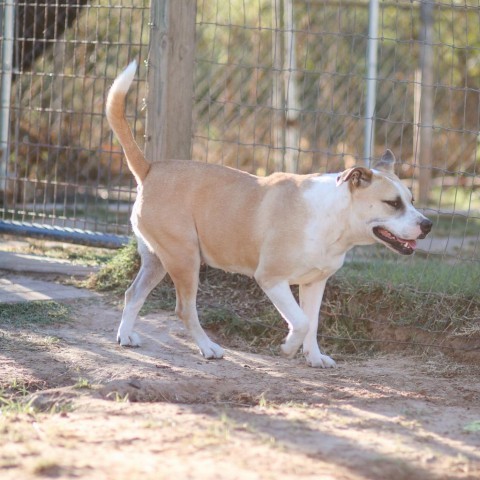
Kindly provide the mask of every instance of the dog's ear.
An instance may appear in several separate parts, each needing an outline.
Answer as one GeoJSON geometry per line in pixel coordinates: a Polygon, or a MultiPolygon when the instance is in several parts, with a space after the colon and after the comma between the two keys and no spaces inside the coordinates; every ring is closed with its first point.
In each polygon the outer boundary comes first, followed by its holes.
{"type": "Polygon", "coordinates": [[[350,186],[355,188],[368,186],[371,182],[373,176],[373,172],[369,169],[364,167],[354,167],[349,169],[348,169],[338,175],[336,185],[339,186],[345,182],[349,182],[350,186]]]}
{"type": "Polygon", "coordinates": [[[384,172],[394,174],[394,168],[396,161],[395,156],[391,150],[387,149],[380,159],[374,163],[373,168],[384,172]]]}

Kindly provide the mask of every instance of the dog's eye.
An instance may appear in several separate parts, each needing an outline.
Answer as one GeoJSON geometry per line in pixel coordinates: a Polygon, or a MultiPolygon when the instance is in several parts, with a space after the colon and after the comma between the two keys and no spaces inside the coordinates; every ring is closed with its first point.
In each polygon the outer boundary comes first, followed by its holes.
{"type": "Polygon", "coordinates": [[[397,200],[388,200],[382,201],[385,203],[395,209],[398,210],[402,208],[403,208],[403,204],[401,200],[399,199],[395,199],[397,200]]]}

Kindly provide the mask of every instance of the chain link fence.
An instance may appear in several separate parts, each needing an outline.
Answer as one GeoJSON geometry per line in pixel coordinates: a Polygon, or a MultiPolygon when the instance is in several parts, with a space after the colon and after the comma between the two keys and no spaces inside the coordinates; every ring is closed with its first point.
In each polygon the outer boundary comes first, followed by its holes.
{"type": "MultiPolygon", "coordinates": [[[[302,173],[338,171],[364,160],[366,87],[368,68],[367,50],[369,25],[369,4],[362,1],[265,1],[247,2],[232,0],[228,2],[199,2],[198,10],[195,106],[196,128],[193,157],[203,161],[222,163],[262,175],[281,168],[302,173]]],[[[432,41],[428,53],[434,56],[431,71],[426,73],[421,60],[425,49],[422,2],[387,2],[380,2],[379,16],[374,139],[372,157],[379,157],[386,148],[391,148],[402,162],[398,173],[413,190],[423,209],[436,223],[433,236],[422,245],[424,251],[449,256],[462,261],[479,261],[480,207],[479,141],[480,35],[478,28],[480,9],[472,3],[434,3],[432,14],[432,41]],[[422,95],[433,97],[430,114],[434,121],[430,124],[422,123],[422,95]],[[422,83],[422,74],[429,73],[432,85],[422,83]],[[420,152],[422,136],[428,139],[426,147],[420,152]],[[424,170],[428,175],[426,183],[419,180],[424,170]]]]}
{"type": "MultiPolygon", "coordinates": [[[[371,159],[365,155],[367,141],[372,157],[379,157],[386,147],[393,150],[401,162],[397,173],[413,189],[420,208],[435,222],[432,234],[423,242],[416,258],[399,260],[384,249],[357,250],[350,263],[365,279],[371,278],[425,294],[425,301],[440,295],[439,309],[462,308],[468,318],[478,316],[478,306],[452,307],[449,294],[477,297],[480,278],[480,184],[479,161],[480,83],[480,9],[475,2],[380,2],[373,37],[369,2],[361,0],[198,0],[197,7],[194,112],[193,158],[198,161],[220,163],[263,175],[280,169],[304,173],[337,171],[371,159]],[[367,104],[373,102],[366,89],[369,82],[376,86],[372,117],[367,116],[367,104]],[[376,56],[373,70],[370,55],[373,38],[376,56]],[[366,141],[366,123],[373,125],[366,141]]],[[[140,60],[141,67],[128,101],[127,112],[140,144],[144,143],[145,64],[148,60],[150,2],[126,0],[113,4],[106,0],[47,0],[39,2],[5,0],[2,6],[2,78],[0,188],[0,229],[29,234],[31,227],[86,243],[98,234],[99,244],[116,245],[123,243],[130,232],[128,219],[135,189],[103,114],[106,91],[119,71],[134,57],[140,60]]]]}
{"type": "MultiPolygon", "coordinates": [[[[128,222],[130,207],[134,199],[134,187],[131,176],[123,162],[121,149],[112,143],[111,131],[104,118],[105,95],[118,72],[134,57],[146,60],[149,34],[149,1],[122,1],[112,5],[110,1],[47,0],[35,2],[27,1],[4,2],[2,32],[14,32],[13,42],[8,42],[8,35],[2,35],[2,91],[9,82],[12,94],[7,99],[2,95],[2,125],[8,125],[8,136],[2,139],[2,153],[0,177],[0,193],[2,197],[0,216],[5,229],[17,232],[32,232],[85,243],[99,243],[113,246],[124,242],[129,230],[128,222]]],[[[137,80],[129,100],[130,121],[140,138],[144,131],[143,118],[138,114],[144,94],[145,81],[137,80]]]]}

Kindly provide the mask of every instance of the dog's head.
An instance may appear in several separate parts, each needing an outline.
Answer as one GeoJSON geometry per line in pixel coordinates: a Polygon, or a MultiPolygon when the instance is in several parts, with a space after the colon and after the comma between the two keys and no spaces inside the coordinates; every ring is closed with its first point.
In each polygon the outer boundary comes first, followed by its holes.
{"type": "Polygon", "coordinates": [[[415,251],[418,239],[424,239],[431,229],[433,223],[414,207],[412,194],[394,173],[395,155],[388,149],[372,169],[363,167],[354,167],[346,170],[337,176],[337,186],[348,184],[352,201],[352,213],[357,232],[360,231],[366,243],[380,242],[395,252],[405,255],[410,255],[415,251]]]}

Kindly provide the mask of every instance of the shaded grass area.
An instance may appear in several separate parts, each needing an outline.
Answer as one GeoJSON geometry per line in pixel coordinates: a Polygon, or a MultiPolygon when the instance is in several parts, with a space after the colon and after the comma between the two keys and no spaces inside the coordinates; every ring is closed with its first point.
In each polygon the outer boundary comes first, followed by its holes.
{"type": "MultiPolygon", "coordinates": [[[[57,337],[42,334],[32,338],[30,333],[38,328],[56,326],[71,323],[74,317],[74,313],[71,307],[54,301],[35,301],[0,305],[0,351],[10,352],[14,350],[21,351],[23,356],[27,350],[31,352],[36,350],[42,352],[48,351],[49,348],[60,341],[57,337]]],[[[0,378],[0,415],[25,413],[31,415],[38,411],[29,397],[32,393],[45,388],[47,383],[42,380],[28,382],[14,378],[0,378]]]]}
{"type": "Polygon", "coordinates": [[[33,302],[24,302],[8,304],[2,304],[0,307],[0,326],[20,327],[33,326],[45,326],[63,323],[69,323],[72,319],[72,313],[70,307],[53,301],[35,301],[33,302]]]}
{"type": "MultiPolygon", "coordinates": [[[[440,343],[439,336],[463,337],[467,340],[480,339],[480,265],[472,263],[447,264],[436,258],[397,258],[370,259],[354,256],[328,283],[321,313],[323,319],[322,342],[327,344],[330,352],[358,353],[376,350],[395,340],[389,337],[391,328],[408,328],[425,341],[421,334],[433,335],[433,341],[440,343]]],[[[198,306],[202,323],[226,339],[231,346],[275,351],[287,333],[286,325],[254,280],[241,275],[230,274],[210,268],[203,268],[200,275],[198,306]]],[[[134,277],[139,265],[135,244],[131,243],[117,254],[90,282],[90,287],[100,290],[111,290],[122,294],[134,277]]],[[[146,314],[158,309],[173,310],[175,306],[175,289],[168,277],[152,292],[141,313],[146,314]]],[[[404,344],[415,343],[417,335],[405,336],[404,344]]],[[[298,288],[292,287],[294,294],[298,296],[298,288]]]]}
{"type": "Polygon", "coordinates": [[[417,256],[405,258],[395,259],[390,258],[380,259],[373,259],[358,261],[354,260],[347,263],[335,276],[339,282],[354,286],[380,286],[389,290],[395,290],[404,295],[411,301],[413,295],[423,296],[430,294],[441,296],[475,297],[479,295],[480,277],[480,263],[473,262],[469,263],[465,262],[449,263],[437,258],[423,258],[417,256]]]}
{"type": "Polygon", "coordinates": [[[472,214],[468,216],[460,214],[452,215],[429,214],[429,218],[433,221],[433,231],[435,232],[435,236],[440,237],[458,236],[459,237],[472,236],[477,237],[480,230],[480,218],[476,217],[472,214]]]}
{"type": "Polygon", "coordinates": [[[2,250],[23,254],[36,255],[63,260],[68,260],[74,264],[78,264],[92,266],[103,265],[115,256],[115,252],[110,249],[89,247],[79,245],[67,244],[56,241],[49,241],[34,239],[28,239],[28,241],[19,241],[18,237],[11,235],[2,235],[0,240],[10,240],[16,242],[16,244],[10,245],[7,243],[1,246],[2,250]]]}

